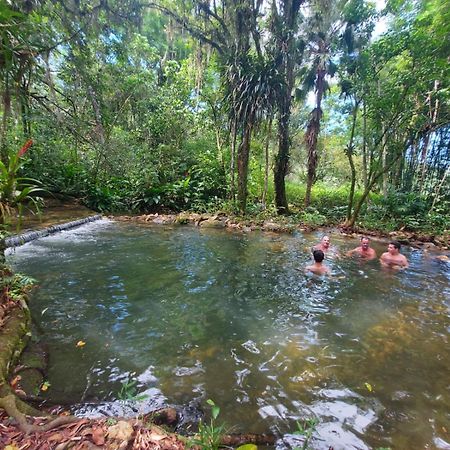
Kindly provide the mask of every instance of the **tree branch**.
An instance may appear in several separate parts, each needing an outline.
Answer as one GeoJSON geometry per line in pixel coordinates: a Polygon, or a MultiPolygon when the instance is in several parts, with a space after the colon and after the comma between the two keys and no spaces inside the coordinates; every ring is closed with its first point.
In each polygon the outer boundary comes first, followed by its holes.
{"type": "Polygon", "coordinates": [[[199,8],[204,11],[207,15],[212,17],[218,21],[226,35],[229,37],[230,35],[229,29],[225,23],[225,21],[209,8],[207,4],[203,2],[199,2],[198,5],[199,8]]]}
{"type": "Polygon", "coordinates": [[[152,3],[140,4],[139,6],[152,8],[157,10],[163,13],[172,18],[180,25],[189,32],[192,36],[209,45],[218,51],[222,55],[225,53],[223,47],[211,38],[207,37],[201,30],[189,23],[186,19],[179,16],[168,8],[165,7],[157,3],[151,2],[152,3]]]}

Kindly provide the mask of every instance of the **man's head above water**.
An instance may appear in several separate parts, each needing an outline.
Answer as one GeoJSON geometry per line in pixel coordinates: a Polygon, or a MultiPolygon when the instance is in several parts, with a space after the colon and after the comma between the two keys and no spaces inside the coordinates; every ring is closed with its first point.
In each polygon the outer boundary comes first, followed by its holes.
{"type": "Polygon", "coordinates": [[[321,240],[321,243],[324,248],[329,248],[330,244],[330,237],[328,235],[324,235],[321,240]]]}
{"type": "Polygon", "coordinates": [[[313,257],[315,261],[315,262],[319,263],[323,261],[324,259],[324,255],[323,251],[319,250],[314,250],[313,253],[313,257]]]}
{"type": "Polygon", "coordinates": [[[394,254],[395,254],[399,253],[401,246],[401,244],[397,241],[391,241],[388,245],[388,252],[394,254]]]}
{"type": "Polygon", "coordinates": [[[367,250],[369,248],[370,242],[370,238],[364,236],[360,238],[361,248],[362,246],[363,250],[367,250]]]}

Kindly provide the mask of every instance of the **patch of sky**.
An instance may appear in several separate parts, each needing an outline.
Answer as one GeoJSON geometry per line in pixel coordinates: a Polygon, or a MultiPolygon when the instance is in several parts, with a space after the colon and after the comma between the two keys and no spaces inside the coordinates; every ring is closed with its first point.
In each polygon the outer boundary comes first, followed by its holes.
{"type": "Polygon", "coordinates": [[[384,33],[386,32],[387,28],[387,17],[384,15],[382,13],[386,6],[386,4],[385,0],[376,0],[375,2],[375,6],[378,13],[380,13],[379,19],[377,20],[372,36],[372,40],[376,39],[384,33]]]}
{"type": "Polygon", "coordinates": [[[422,152],[425,146],[427,146],[427,150],[424,154],[426,163],[433,166],[438,169],[444,170],[450,168],[450,154],[449,150],[450,134],[450,125],[441,128],[433,132],[427,137],[428,141],[423,137],[418,143],[413,146],[409,146],[406,152],[406,160],[416,159],[418,150],[422,152]]]}

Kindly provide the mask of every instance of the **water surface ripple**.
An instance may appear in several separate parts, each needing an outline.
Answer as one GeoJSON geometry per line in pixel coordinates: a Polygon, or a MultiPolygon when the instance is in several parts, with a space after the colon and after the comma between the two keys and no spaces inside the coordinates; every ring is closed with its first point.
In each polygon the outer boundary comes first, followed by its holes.
{"type": "MultiPolygon", "coordinates": [[[[263,432],[271,430],[282,436],[277,447],[295,444],[296,420],[316,416],[320,420],[311,447],[319,449],[360,449],[384,447],[399,449],[450,448],[450,427],[449,264],[408,248],[404,250],[412,265],[401,274],[382,270],[377,261],[365,263],[348,257],[329,260],[335,276],[324,279],[305,275],[297,269],[310,262],[310,248],[319,238],[317,232],[309,235],[242,234],[194,228],[160,228],[102,221],[26,244],[7,256],[15,268],[37,279],[40,287],[33,294],[30,309],[50,352],[49,395],[54,401],[100,401],[116,399],[124,381],[138,380],[138,389],[168,403],[186,404],[211,398],[221,407],[221,419],[241,431],[263,432]],[[83,348],[75,345],[80,339],[87,343],[83,348]]],[[[331,236],[341,255],[358,244],[355,240],[331,236]]],[[[380,255],[384,246],[374,245],[380,255]]]]}

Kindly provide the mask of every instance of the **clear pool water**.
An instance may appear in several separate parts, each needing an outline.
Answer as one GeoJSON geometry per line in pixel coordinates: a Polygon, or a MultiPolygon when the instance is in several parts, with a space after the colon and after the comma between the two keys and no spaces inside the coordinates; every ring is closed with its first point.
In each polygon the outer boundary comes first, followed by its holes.
{"type": "MultiPolygon", "coordinates": [[[[48,345],[50,356],[48,396],[54,401],[77,402],[116,399],[124,382],[137,381],[138,391],[149,393],[168,403],[185,404],[213,399],[221,408],[220,418],[239,432],[275,432],[288,443],[290,434],[297,429],[296,420],[314,416],[320,419],[310,447],[320,449],[376,448],[385,447],[400,449],[450,448],[450,348],[449,343],[450,265],[423,252],[406,248],[402,250],[410,261],[410,269],[400,272],[381,270],[378,261],[366,262],[342,256],[357,244],[356,240],[330,234],[341,256],[328,260],[334,277],[307,276],[299,269],[311,261],[310,247],[320,239],[319,233],[286,235],[254,232],[247,234],[187,227],[155,227],[102,221],[38,240],[12,251],[7,258],[15,268],[37,279],[39,286],[32,295],[31,310],[42,338],[48,345]]],[[[386,245],[374,243],[379,255],[386,245]]]]}

